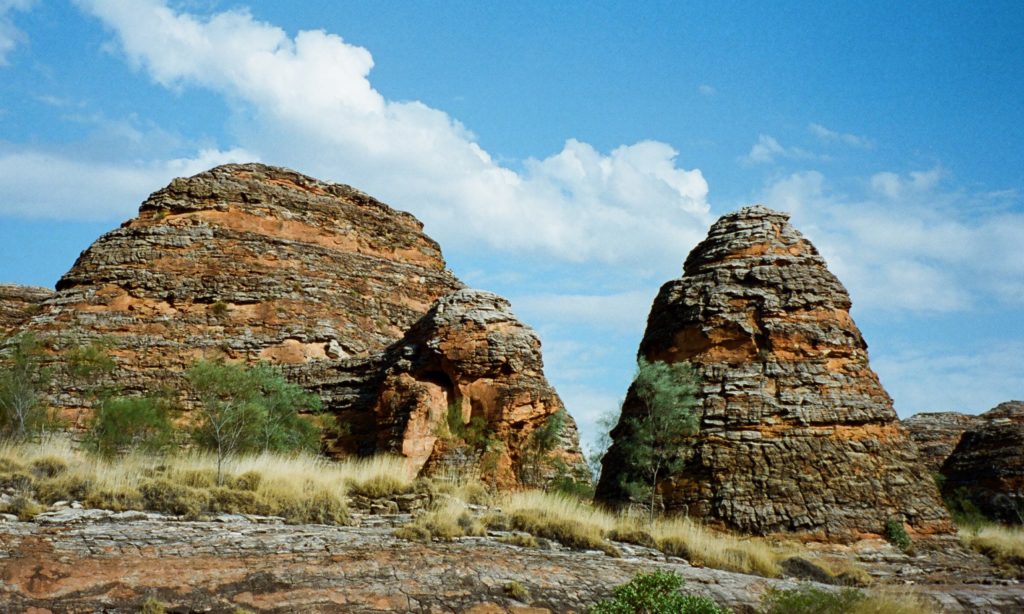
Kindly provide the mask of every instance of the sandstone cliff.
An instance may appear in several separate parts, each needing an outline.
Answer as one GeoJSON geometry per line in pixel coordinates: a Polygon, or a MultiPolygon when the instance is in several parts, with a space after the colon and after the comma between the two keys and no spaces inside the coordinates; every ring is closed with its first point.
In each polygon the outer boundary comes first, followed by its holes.
{"type": "Polygon", "coordinates": [[[953,498],[966,497],[985,515],[1004,522],[1024,524],[1024,401],[1009,401],[975,418],[974,424],[964,432],[955,448],[940,469],[945,478],[943,493],[953,498]]]}
{"type": "Polygon", "coordinates": [[[42,303],[53,295],[53,291],[45,288],[10,284],[0,284],[0,338],[10,335],[34,314],[39,312],[42,308],[42,303]]]}
{"type": "MultiPolygon", "coordinates": [[[[849,314],[850,297],[811,243],[789,224],[787,214],[752,206],[719,219],[685,261],[683,277],[664,284],[654,302],[638,355],[652,361],[692,361],[703,379],[698,408],[701,432],[681,447],[686,468],[658,485],[666,508],[754,534],[787,531],[810,532],[836,537],[881,532],[888,518],[899,518],[923,534],[952,530],[934,483],[897,420],[891,401],[868,364],[867,346],[849,314]]],[[[626,496],[619,483],[628,470],[616,441],[621,425],[612,431],[613,445],[606,457],[597,497],[607,502],[622,502],[626,496]]],[[[624,417],[640,411],[639,400],[631,388],[623,407],[624,417]]]]}
{"type": "Polygon", "coordinates": [[[963,433],[977,423],[978,416],[963,414],[956,412],[932,412],[917,414],[901,422],[903,426],[917,447],[922,459],[929,471],[937,473],[959,442],[963,433]]]}
{"type": "MultiPolygon", "coordinates": [[[[111,340],[117,368],[114,378],[127,392],[153,390],[167,383],[179,384],[182,371],[200,358],[281,364],[292,379],[322,394],[326,407],[340,416],[352,436],[330,445],[336,453],[403,452],[420,468],[431,454],[431,424],[422,423],[410,397],[394,401],[394,385],[404,386],[395,352],[419,352],[421,367],[403,376],[423,385],[442,373],[452,400],[475,406],[485,417],[509,450],[503,463],[517,458],[522,438],[562,406],[543,378],[537,337],[511,316],[504,301],[496,296],[462,312],[467,321],[440,318],[446,305],[464,305],[459,299],[434,303],[464,287],[446,267],[439,246],[422,232],[422,224],[408,213],[398,211],[349,186],[319,181],[290,170],[256,164],[225,165],[189,178],[176,179],[143,202],[138,216],[96,240],[57,284],[57,293],[20,328],[50,337],[57,351],[100,338],[111,340]],[[478,319],[484,313],[501,313],[501,317],[478,319]],[[436,326],[423,324],[430,313],[436,326]]],[[[89,411],[73,391],[63,390],[53,398],[80,427],[89,411]]],[[[576,429],[568,422],[564,453],[579,461],[576,429]]]]}

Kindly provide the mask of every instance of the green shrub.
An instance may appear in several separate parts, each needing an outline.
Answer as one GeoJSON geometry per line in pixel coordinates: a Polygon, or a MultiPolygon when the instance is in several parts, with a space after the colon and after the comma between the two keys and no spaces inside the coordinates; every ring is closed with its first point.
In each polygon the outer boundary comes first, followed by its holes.
{"type": "Polygon", "coordinates": [[[889,542],[901,550],[905,551],[911,548],[912,542],[902,522],[895,518],[890,518],[885,525],[885,537],[889,542]]]}
{"type": "Polygon", "coordinates": [[[169,399],[152,396],[141,397],[115,397],[103,399],[94,413],[85,442],[87,447],[104,456],[110,456],[135,450],[141,450],[152,453],[164,450],[173,442],[174,430],[170,415],[174,404],[169,399]]]}
{"type": "Polygon", "coordinates": [[[153,597],[148,597],[142,604],[139,611],[139,614],[165,614],[166,608],[164,604],[153,597]]]}
{"type": "Polygon", "coordinates": [[[299,416],[300,411],[320,412],[321,406],[319,398],[296,385],[286,382],[281,374],[270,365],[260,364],[250,367],[244,365],[221,362],[199,361],[187,371],[186,376],[194,393],[200,402],[195,413],[197,420],[192,434],[194,442],[200,447],[213,452],[217,457],[217,484],[223,482],[223,463],[226,458],[249,452],[276,452],[315,451],[319,446],[319,432],[315,424],[299,416]]]}
{"type": "Polygon", "coordinates": [[[590,614],[728,614],[728,611],[719,607],[709,597],[681,594],[679,590],[683,584],[683,579],[674,573],[663,571],[657,571],[647,574],[639,573],[629,582],[614,589],[612,599],[600,602],[590,610],[590,614]]]}
{"type": "Polygon", "coordinates": [[[809,584],[804,584],[794,589],[780,590],[770,587],[762,599],[762,604],[765,614],[847,614],[866,598],[862,591],[851,588],[845,588],[838,591],[832,591],[821,589],[809,584]]]}
{"type": "Polygon", "coordinates": [[[628,415],[624,414],[620,422],[621,432],[616,442],[622,452],[626,467],[621,480],[622,487],[633,498],[648,501],[651,516],[653,520],[659,477],[680,471],[684,461],[679,453],[687,438],[698,431],[699,423],[694,412],[699,381],[697,373],[689,363],[649,362],[641,357],[630,392],[639,401],[633,405],[637,410],[628,415]]]}

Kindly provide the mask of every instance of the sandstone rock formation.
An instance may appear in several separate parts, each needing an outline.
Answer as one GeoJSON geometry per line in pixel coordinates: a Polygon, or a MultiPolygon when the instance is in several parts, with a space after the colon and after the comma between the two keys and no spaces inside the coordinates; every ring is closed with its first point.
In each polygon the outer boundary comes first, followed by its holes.
{"type": "MultiPolygon", "coordinates": [[[[346,419],[353,436],[332,446],[337,453],[404,452],[420,467],[431,454],[428,433],[410,398],[401,397],[407,408],[389,412],[396,385],[427,382],[442,375],[453,400],[478,405],[513,450],[538,422],[562,406],[542,377],[538,339],[509,314],[500,298],[434,303],[464,287],[446,267],[439,246],[422,232],[422,224],[411,215],[396,210],[349,186],[319,181],[290,170],[256,164],[232,164],[174,181],[145,200],[138,216],[94,242],[57,284],[57,293],[20,328],[50,337],[57,351],[99,338],[110,340],[118,367],[114,377],[127,392],[150,390],[178,381],[183,371],[199,358],[282,364],[291,378],[322,394],[327,408],[346,419]],[[427,366],[426,350],[433,342],[437,362],[400,377],[392,346],[399,343],[427,366]],[[467,322],[441,317],[448,304],[455,314],[462,305],[467,322]],[[372,431],[373,437],[354,444],[353,439],[372,431]],[[417,321],[416,337],[402,340],[417,321]],[[421,320],[430,311],[434,320],[421,320]]],[[[578,457],[577,431],[570,422],[565,430],[567,455],[578,457]]],[[[65,406],[85,405],[74,394],[54,397],[65,406]]],[[[80,406],[71,416],[81,425],[88,410],[80,406]]]]}
{"type": "Polygon", "coordinates": [[[10,335],[34,314],[42,310],[42,302],[53,295],[53,291],[45,288],[10,284],[0,284],[0,338],[10,335]]]}
{"type": "Polygon", "coordinates": [[[1011,401],[1003,403],[976,418],[975,424],[964,432],[955,448],[942,466],[941,471],[945,478],[943,493],[950,498],[967,497],[984,515],[1006,522],[1024,524],[1024,401],[1011,401]]]}
{"type": "MultiPolygon", "coordinates": [[[[587,466],[577,444],[575,424],[568,415],[553,457],[545,460],[530,457],[530,436],[564,406],[545,378],[538,336],[511,314],[509,302],[493,293],[463,289],[440,299],[392,350],[393,359],[387,370],[372,410],[379,448],[386,449],[387,442],[402,440],[402,453],[420,467],[425,466],[433,472],[457,469],[464,456],[484,468],[485,477],[507,486],[521,482],[542,482],[553,477],[555,460],[561,461],[564,472],[583,481],[589,481],[587,466]],[[461,431],[476,429],[476,445],[453,444],[452,426],[461,431]],[[483,463],[476,462],[476,457],[487,457],[483,463]]],[[[366,441],[364,435],[354,439],[366,441]]]]}
{"type": "Polygon", "coordinates": [[[931,412],[917,414],[902,421],[902,425],[916,445],[922,460],[930,472],[937,473],[959,442],[963,433],[978,422],[978,416],[964,414],[956,412],[931,412]]]}
{"type": "MultiPolygon", "coordinates": [[[[859,533],[880,533],[889,518],[900,518],[920,533],[948,532],[952,528],[933,481],[898,422],[891,401],[868,364],[867,346],[849,314],[850,297],[811,243],[789,224],[787,215],[757,205],[720,218],[686,260],[683,277],[664,284],[654,302],[638,355],[650,361],[692,361],[703,381],[698,401],[700,433],[680,446],[686,468],[657,485],[666,508],[754,534],[787,531],[819,533],[835,539],[859,533]]],[[[597,498],[614,503],[627,498],[619,480],[629,472],[616,439],[623,426],[612,431],[613,444],[605,458],[597,498]]],[[[643,407],[632,388],[623,405],[623,416],[635,415],[643,407]]]]}
{"type": "Polygon", "coordinates": [[[109,337],[115,340],[120,382],[130,389],[144,390],[183,370],[199,357],[288,363],[366,356],[387,347],[424,313],[435,299],[463,286],[447,269],[437,244],[422,233],[422,225],[408,213],[399,212],[348,186],[321,182],[286,169],[250,164],[222,166],[189,178],[178,179],[149,197],[141,206],[139,216],[108,233],[87,249],[57,284],[57,295],[25,327],[43,334],[60,331],[68,344],[84,338],[109,337]]]}

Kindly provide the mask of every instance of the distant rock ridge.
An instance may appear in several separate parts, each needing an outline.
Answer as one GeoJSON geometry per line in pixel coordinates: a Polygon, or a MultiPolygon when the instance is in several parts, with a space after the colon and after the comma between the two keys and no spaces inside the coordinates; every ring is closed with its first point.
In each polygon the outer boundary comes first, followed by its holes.
{"type": "Polygon", "coordinates": [[[944,477],[943,494],[952,500],[966,498],[986,516],[1008,523],[1024,524],[1024,401],[1007,401],[976,417],[960,437],[954,448],[941,466],[940,471],[944,477]]]}
{"type": "MultiPolygon", "coordinates": [[[[52,338],[58,350],[101,338],[112,339],[117,381],[129,394],[180,381],[181,373],[199,358],[250,362],[267,361],[283,366],[292,378],[323,394],[326,406],[338,415],[371,411],[391,360],[388,351],[443,298],[465,287],[446,267],[439,245],[422,232],[422,224],[410,214],[395,210],[352,187],[318,180],[287,169],[256,164],[229,164],[186,178],[176,179],[142,203],[138,216],[96,240],[57,283],[57,292],[20,327],[52,338]]],[[[362,450],[404,451],[403,429],[392,423],[381,441],[363,443],[362,450]]],[[[80,428],[89,410],[73,391],[54,398],[80,428]]],[[[516,353],[507,360],[519,361],[530,352],[513,344],[491,349],[516,353]]],[[[573,423],[565,430],[576,455],[579,441],[573,423]]],[[[498,334],[514,325],[508,312],[506,322],[482,334],[498,334]]],[[[359,446],[336,444],[336,452],[354,453],[359,446]]],[[[537,405],[536,410],[554,412],[559,403],[537,405]]],[[[453,378],[467,378],[453,367],[453,378]]],[[[540,380],[538,343],[536,371],[540,380]]]]}
{"type": "MultiPolygon", "coordinates": [[[[882,532],[887,520],[897,517],[921,533],[943,533],[952,529],[936,487],[898,421],[891,400],[868,365],[867,346],[849,314],[850,298],[812,244],[789,224],[789,215],[756,205],[721,217],[685,260],[683,277],[664,283],[652,307],[638,355],[650,361],[691,361],[702,378],[698,410],[701,430],[684,454],[685,468],[658,485],[666,509],[752,533],[803,532],[838,538],[882,532]]],[[[597,497],[619,505],[628,498],[619,481],[630,474],[618,441],[622,422],[612,431],[613,445],[605,457],[597,497]]],[[[631,387],[623,406],[623,417],[642,411],[641,402],[631,387]]]]}
{"type": "Polygon", "coordinates": [[[916,445],[922,459],[929,471],[939,473],[943,464],[958,444],[963,433],[977,423],[979,416],[950,411],[948,412],[927,412],[916,414],[902,421],[902,425],[916,445]]]}
{"type": "Polygon", "coordinates": [[[42,303],[53,295],[53,291],[49,289],[40,287],[11,284],[0,284],[0,337],[4,337],[13,333],[33,315],[42,310],[42,303]]]}

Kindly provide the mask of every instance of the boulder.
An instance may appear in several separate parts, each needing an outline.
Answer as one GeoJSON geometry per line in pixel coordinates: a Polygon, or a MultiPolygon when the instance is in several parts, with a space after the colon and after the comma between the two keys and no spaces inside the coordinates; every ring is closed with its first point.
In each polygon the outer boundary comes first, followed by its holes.
{"type": "MultiPolygon", "coordinates": [[[[919,533],[941,533],[953,530],[933,481],[897,418],[890,399],[868,364],[867,345],[849,314],[850,297],[813,245],[788,222],[789,215],[755,205],[720,218],[686,259],[683,276],[663,285],[651,309],[638,357],[651,361],[690,361],[701,378],[698,403],[699,434],[679,442],[684,468],[657,484],[665,509],[749,533],[801,532],[832,539],[850,539],[864,533],[881,534],[888,519],[898,519],[919,533]]],[[[620,445],[622,420],[612,433],[613,444],[605,458],[596,498],[618,506],[629,500],[621,480],[633,476],[620,445]]],[[[644,407],[632,387],[623,403],[622,418],[638,414],[644,407]]]]}

